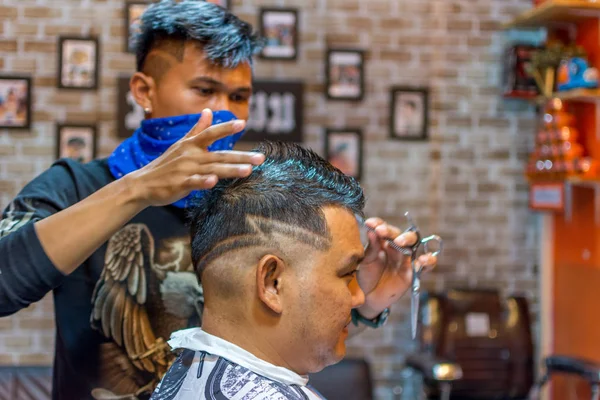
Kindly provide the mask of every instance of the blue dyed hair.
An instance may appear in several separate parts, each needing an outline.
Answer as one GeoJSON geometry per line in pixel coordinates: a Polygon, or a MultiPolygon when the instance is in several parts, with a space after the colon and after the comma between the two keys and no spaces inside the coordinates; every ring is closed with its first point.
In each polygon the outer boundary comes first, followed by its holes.
{"type": "Polygon", "coordinates": [[[206,256],[215,258],[227,251],[258,245],[254,235],[255,229],[248,217],[257,217],[264,220],[284,223],[299,230],[292,229],[285,233],[299,241],[306,239],[302,232],[310,232],[323,238],[330,235],[322,208],[326,206],[339,206],[362,218],[365,200],[363,190],[355,179],[346,175],[315,153],[296,144],[277,142],[266,142],[260,144],[255,150],[265,155],[266,159],[264,163],[254,168],[249,177],[220,180],[214,188],[206,191],[199,204],[193,211],[191,230],[193,264],[199,277],[202,273],[202,266],[207,264],[206,256]],[[230,246],[217,246],[223,242],[230,246]]]}
{"type": "Polygon", "coordinates": [[[162,0],[149,6],[140,19],[139,33],[132,36],[131,40],[136,52],[137,71],[142,71],[148,53],[159,43],[166,40],[174,40],[184,42],[190,40],[198,42],[210,61],[226,68],[235,68],[241,63],[247,62],[251,64],[253,55],[260,51],[265,42],[254,32],[252,26],[220,6],[208,2],[195,0],[185,0],[178,2],[171,0],[162,0]]]}

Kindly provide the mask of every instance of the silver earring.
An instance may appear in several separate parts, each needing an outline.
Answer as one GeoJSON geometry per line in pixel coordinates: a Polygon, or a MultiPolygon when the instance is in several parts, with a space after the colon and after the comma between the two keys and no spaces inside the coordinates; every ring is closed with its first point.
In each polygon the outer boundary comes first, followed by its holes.
{"type": "Polygon", "coordinates": [[[149,114],[151,113],[151,109],[149,107],[145,107],[147,108],[144,108],[144,113],[149,114]]]}

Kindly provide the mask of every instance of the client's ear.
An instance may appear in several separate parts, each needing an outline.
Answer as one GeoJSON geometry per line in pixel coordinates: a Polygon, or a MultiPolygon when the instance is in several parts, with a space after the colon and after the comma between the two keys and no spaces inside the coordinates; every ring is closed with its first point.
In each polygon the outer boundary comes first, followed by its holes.
{"type": "Polygon", "coordinates": [[[283,305],[281,296],[282,284],[281,277],[286,267],[285,263],[279,257],[272,255],[265,255],[259,262],[256,269],[257,289],[260,300],[269,308],[278,314],[282,313],[283,305]]]}

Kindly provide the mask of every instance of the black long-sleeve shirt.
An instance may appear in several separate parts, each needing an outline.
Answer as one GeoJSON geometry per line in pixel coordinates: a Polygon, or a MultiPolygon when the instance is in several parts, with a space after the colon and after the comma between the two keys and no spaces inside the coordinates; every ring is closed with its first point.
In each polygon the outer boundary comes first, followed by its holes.
{"type": "Polygon", "coordinates": [[[191,263],[188,232],[183,211],[172,206],[148,208],[137,215],[72,273],[67,276],[58,271],[45,253],[36,234],[33,223],[75,204],[114,180],[108,169],[106,160],[97,160],[84,165],[70,160],[60,160],[24,188],[5,210],[0,221],[0,317],[12,314],[43,298],[48,292],[53,291],[56,323],[56,341],[53,382],[53,399],[90,399],[93,388],[105,388],[117,393],[133,393],[148,383],[150,391],[170,358],[159,352],[137,361],[131,361],[134,356],[147,352],[158,338],[168,339],[172,331],[190,326],[191,316],[174,315],[164,303],[161,294],[161,286],[169,272],[179,274],[192,284],[191,263]]]}

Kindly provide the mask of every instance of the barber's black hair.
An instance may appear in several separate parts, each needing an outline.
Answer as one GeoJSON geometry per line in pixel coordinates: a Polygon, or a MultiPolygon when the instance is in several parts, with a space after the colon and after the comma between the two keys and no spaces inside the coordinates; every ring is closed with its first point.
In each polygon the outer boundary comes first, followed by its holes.
{"type": "Polygon", "coordinates": [[[163,0],[150,5],[142,15],[140,19],[139,32],[131,36],[131,42],[136,52],[137,71],[142,71],[147,55],[157,43],[166,40],[184,41],[193,40],[200,44],[209,60],[221,66],[228,68],[234,68],[244,62],[252,63],[252,56],[261,50],[264,42],[253,30],[252,26],[222,7],[205,1],[193,0],[185,0],[178,2],[171,0],[163,0]]]}
{"type": "Polygon", "coordinates": [[[266,160],[262,165],[255,167],[249,177],[221,180],[213,189],[205,191],[193,213],[191,231],[193,264],[199,277],[202,275],[203,267],[224,253],[241,248],[264,244],[271,234],[279,233],[319,249],[330,244],[330,235],[322,208],[326,206],[339,206],[362,218],[365,199],[362,188],[355,179],[346,175],[315,153],[296,144],[279,142],[264,142],[254,150],[265,154],[266,160]]]}

